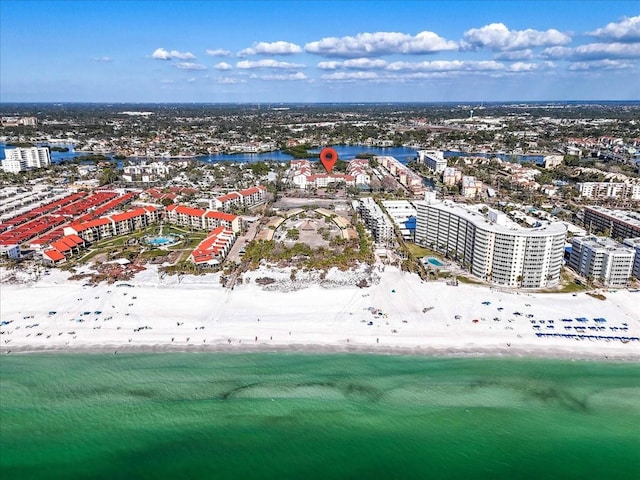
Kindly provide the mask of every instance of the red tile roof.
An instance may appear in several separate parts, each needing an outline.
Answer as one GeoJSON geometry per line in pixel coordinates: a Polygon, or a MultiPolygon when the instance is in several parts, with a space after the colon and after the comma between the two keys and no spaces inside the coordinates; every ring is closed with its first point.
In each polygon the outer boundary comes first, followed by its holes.
{"type": "Polygon", "coordinates": [[[62,260],[66,257],[65,256],[57,250],[53,249],[43,251],[43,255],[55,262],[58,261],[62,260]]]}
{"type": "Polygon", "coordinates": [[[235,215],[218,211],[206,211],[205,216],[208,218],[214,218],[230,222],[232,222],[238,217],[235,215]]]}

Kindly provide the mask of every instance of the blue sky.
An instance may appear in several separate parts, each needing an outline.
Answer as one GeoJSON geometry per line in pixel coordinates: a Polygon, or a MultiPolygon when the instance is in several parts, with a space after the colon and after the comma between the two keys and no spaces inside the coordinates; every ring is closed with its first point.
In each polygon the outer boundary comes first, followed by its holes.
{"type": "Polygon", "coordinates": [[[202,1],[108,1],[64,1],[53,2],[1,0],[0,5],[0,102],[347,102],[573,100],[640,100],[640,1],[386,1],[258,1],[254,2],[202,1]]]}

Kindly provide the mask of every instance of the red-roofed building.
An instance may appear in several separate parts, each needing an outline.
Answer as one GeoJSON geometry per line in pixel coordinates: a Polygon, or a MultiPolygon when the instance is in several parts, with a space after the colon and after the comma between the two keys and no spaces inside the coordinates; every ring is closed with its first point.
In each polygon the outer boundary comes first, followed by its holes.
{"type": "Polygon", "coordinates": [[[234,233],[240,231],[241,227],[241,218],[235,215],[214,210],[205,210],[174,204],[168,206],[166,210],[166,219],[169,223],[199,229],[212,229],[220,226],[224,226],[231,229],[234,233]]]}
{"type": "Polygon", "coordinates": [[[231,192],[216,198],[211,202],[211,206],[219,210],[228,211],[236,207],[250,207],[264,202],[266,198],[266,188],[261,185],[241,190],[238,192],[231,192]]]}
{"type": "Polygon", "coordinates": [[[127,211],[122,213],[100,218],[86,222],[72,224],[64,229],[65,235],[71,235],[75,234],[88,242],[93,242],[105,238],[131,233],[134,231],[141,229],[158,220],[159,214],[158,210],[152,206],[144,206],[127,211]]]}
{"type": "Polygon", "coordinates": [[[266,189],[263,185],[258,185],[244,190],[240,190],[240,194],[243,198],[243,204],[248,207],[259,204],[264,202],[266,198],[266,189]]]}
{"type": "Polygon", "coordinates": [[[43,251],[43,259],[47,264],[55,265],[63,262],[67,258],[61,253],[55,249],[51,249],[43,251]]]}
{"type": "Polygon", "coordinates": [[[216,198],[212,201],[214,208],[221,210],[228,211],[235,207],[241,207],[243,203],[243,198],[241,194],[237,192],[233,192],[216,198]]]}
{"type": "Polygon", "coordinates": [[[214,266],[218,265],[224,260],[236,239],[236,235],[231,229],[220,226],[211,231],[207,237],[194,249],[189,258],[194,264],[204,266],[214,266]]]}

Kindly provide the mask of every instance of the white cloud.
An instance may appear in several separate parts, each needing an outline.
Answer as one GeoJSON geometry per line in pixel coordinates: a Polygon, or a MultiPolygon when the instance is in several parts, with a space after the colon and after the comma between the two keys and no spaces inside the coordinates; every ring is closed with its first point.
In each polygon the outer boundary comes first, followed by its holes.
{"type": "Polygon", "coordinates": [[[560,59],[569,58],[573,55],[574,49],[569,47],[555,46],[557,47],[552,47],[544,49],[541,53],[542,56],[546,58],[560,59]]]}
{"type": "Polygon", "coordinates": [[[532,71],[536,70],[540,68],[540,65],[536,63],[519,62],[515,62],[508,67],[509,70],[515,72],[521,72],[532,71]]]}
{"type": "Polygon", "coordinates": [[[262,59],[264,60],[253,61],[245,60],[237,62],[236,67],[240,69],[252,69],[267,68],[290,69],[294,69],[301,68],[305,67],[305,65],[286,62],[281,62],[271,59],[262,59]]]}
{"type": "Polygon", "coordinates": [[[257,42],[252,47],[241,50],[237,55],[241,57],[249,55],[254,55],[258,54],[267,55],[291,55],[293,54],[302,53],[302,48],[299,46],[293,43],[282,41],[277,41],[275,42],[257,42]]]}
{"type": "Polygon", "coordinates": [[[592,43],[573,48],[563,47],[553,47],[542,50],[541,55],[546,58],[556,59],[577,60],[587,61],[592,60],[615,59],[636,59],[640,58],[640,43],[636,44],[620,43],[592,43]]]}
{"type": "Polygon", "coordinates": [[[392,71],[439,71],[443,72],[460,71],[491,71],[504,70],[506,66],[502,63],[494,61],[475,61],[445,60],[439,61],[409,62],[394,62],[389,64],[386,69],[392,71]]]}
{"type": "Polygon", "coordinates": [[[336,61],[326,61],[322,62],[319,62],[316,67],[322,70],[334,70],[338,69],[342,67],[342,62],[336,61]]]}
{"type": "Polygon", "coordinates": [[[194,77],[187,79],[187,82],[190,83],[194,83],[196,80],[196,78],[192,78],[194,77]]]}
{"type": "Polygon", "coordinates": [[[321,75],[321,79],[325,80],[336,81],[345,81],[366,80],[370,80],[379,78],[378,73],[374,72],[336,72],[334,73],[321,75]]]}
{"type": "Polygon", "coordinates": [[[107,56],[102,56],[104,57],[96,57],[92,59],[94,62],[103,63],[108,63],[112,62],[113,59],[112,58],[107,56]]]}
{"type": "Polygon", "coordinates": [[[640,41],[640,16],[634,16],[636,17],[626,18],[618,22],[613,22],[608,24],[604,27],[595,30],[595,31],[588,33],[589,35],[604,39],[608,39],[616,41],[627,42],[636,42],[640,41]]]}
{"type": "Polygon", "coordinates": [[[342,67],[348,69],[377,69],[385,67],[388,63],[386,61],[379,59],[375,59],[360,58],[348,60],[343,62],[342,67]]]}
{"type": "Polygon", "coordinates": [[[232,52],[228,50],[222,49],[214,49],[216,50],[210,49],[206,49],[206,54],[213,57],[227,57],[232,55],[232,52]]]}
{"type": "Polygon", "coordinates": [[[229,77],[221,77],[217,79],[217,83],[222,84],[226,84],[228,85],[242,83],[246,83],[246,80],[229,77]]]}
{"type": "Polygon", "coordinates": [[[432,32],[424,31],[414,36],[397,32],[384,32],[362,33],[355,36],[337,37],[329,37],[305,44],[305,50],[309,53],[330,57],[367,57],[388,54],[423,54],[455,49],[459,48],[456,42],[446,40],[432,32]]]}
{"type": "Polygon", "coordinates": [[[206,70],[206,66],[205,65],[189,62],[180,62],[182,63],[177,63],[175,66],[180,69],[187,70],[206,70]]]}
{"type": "Polygon", "coordinates": [[[500,60],[514,61],[515,60],[531,60],[534,56],[532,49],[525,49],[523,50],[509,51],[505,51],[497,53],[494,57],[495,59],[500,60]]]}
{"type": "Polygon", "coordinates": [[[234,67],[228,63],[224,62],[218,62],[214,67],[215,69],[220,70],[230,70],[234,67]]]}
{"type": "Polygon", "coordinates": [[[619,60],[610,60],[607,59],[603,60],[587,62],[580,62],[572,63],[568,68],[572,71],[579,71],[602,70],[613,70],[633,68],[634,64],[630,62],[626,62],[619,60]]]}
{"type": "Polygon", "coordinates": [[[351,69],[363,70],[372,69],[380,69],[385,67],[388,63],[384,60],[378,59],[359,58],[344,61],[342,62],[337,61],[319,62],[317,67],[322,70],[351,69]]]}
{"type": "Polygon", "coordinates": [[[563,45],[569,43],[572,39],[567,35],[555,29],[543,31],[528,29],[520,31],[510,30],[502,23],[494,23],[482,27],[478,29],[471,29],[464,33],[464,39],[468,47],[487,47],[495,51],[523,50],[532,47],[536,47],[558,45],[563,45]]]}
{"type": "Polygon", "coordinates": [[[161,60],[170,60],[174,59],[189,60],[197,58],[191,53],[189,52],[180,52],[176,50],[167,51],[163,48],[158,48],[152,53],[151,58],[161,60]]]}
{"type": "Polygon", "coordinates": [[[264,75],[257,77],[262,80],[277,81],[293,81],[306,80],[307,76],[301,72],[289,74],[284,74],[264,75]]]}

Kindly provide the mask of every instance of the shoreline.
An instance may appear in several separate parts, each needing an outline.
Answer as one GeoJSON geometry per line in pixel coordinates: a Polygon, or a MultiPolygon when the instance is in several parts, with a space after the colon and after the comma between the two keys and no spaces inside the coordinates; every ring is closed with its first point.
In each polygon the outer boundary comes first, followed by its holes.
{"type": "MultiPolygon", "coordinates": [[[[377,270],[368,288],[354,286],[362,272],[330,270],[326,279],[332,285],[331,289],[312,281],[313,271],[307,284],[291,283],[289,271],[264,267],[245,274],[245,281],[230,291],[220,285],[220,273],[197,276],[163,276],[152,266],[125,283],[90,285],[67,279],[68,273],[56,270],[33,281],[26,275],[15,283],[4,282],[0,291],[0,354],[71,353],[135,353],[192,352],[231,353],[348,353],[450,357],[584,359],[607,361],[640,361],[640,318],[636,310],[640,300],[640,292],[620,291],[607,293],[604,301],[582,294],[503,292],[485,286],[469,285],[450,286],[439,282],[423,282],[416,276],[391,267],[377,270]],[[264,289],[255,280],[269,276],[276,281],[264,289]]],[[[4,270],[0,274],[3,281],[17,272],[4,270]]]]}
{"type": "Polygon", "coordinates": [[[640,356],[631,354],[601,354],[555,349],[543,351],[534,349],[516,348],[491,348],[483,350],[470,350],[451,348],[444,349],[432,347],[389,347],[373,348],[363,345],[351,345],[347,346],[333,345],[295,344],[271,346],[267,345],[233,345],[217,344],[184,346],[160,344],[154,345],[115,345],[83,345],[67,349],[42,346],[38,348],[31,346],[25,346],[12,349],[0,348],[0,353],[21,356],[54,354],[59,355],[104,355],[171,354],[177,353],[198,354],[226,354],[230,355],[263,354],[337,355],[342,354],[388,356],[400,356],[451,359],[468,359],[472,358],[491,359],[590,361],[625,363],[640,363],[640,356]]]}

